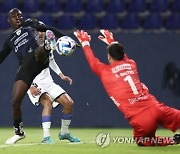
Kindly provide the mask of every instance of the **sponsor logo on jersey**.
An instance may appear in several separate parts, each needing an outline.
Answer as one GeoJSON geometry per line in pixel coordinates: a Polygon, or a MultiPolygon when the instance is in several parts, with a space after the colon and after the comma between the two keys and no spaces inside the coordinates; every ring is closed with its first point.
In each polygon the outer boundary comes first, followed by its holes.
{"type": "Polygon", "coordinates": [[[27,36],[28,36],[28,32],[26,32],[24,33],[14,41],[15,46],[17,43],[18,43],[27,36]]]}
{"type": "Polygon", "coordinates": [[[131,70],[132,69],[130,64],[121,64],[123,65],[118,65],[114,67],[111,69],[113,73],[116,73],[122,70],[131,70]]]}

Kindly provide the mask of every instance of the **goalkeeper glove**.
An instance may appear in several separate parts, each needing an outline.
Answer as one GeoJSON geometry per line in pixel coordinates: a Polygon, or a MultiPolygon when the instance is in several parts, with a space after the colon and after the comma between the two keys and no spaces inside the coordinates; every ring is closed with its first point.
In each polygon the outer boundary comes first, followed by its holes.
{"type": "Polygon", "coordinates": [[[101,41],[102,41],[106,43],[108,45],[110,45],[112,43],[118,43],[118,42],[114,40],[113,35],[113,33],[107,30],[102,29],[102,30],[99,31],[103,34],[98,37],[101,41]]]}
{"type": "Polygon", "coordinates": [[[82,30],[78,30],[74,32],[74,34],[77,38],[81,44],[83,48],[85,46],[90,46],[90,43],[89,43],[91,39],[91,37],[92,36],[88,35],[88,33],[82,30]]]}

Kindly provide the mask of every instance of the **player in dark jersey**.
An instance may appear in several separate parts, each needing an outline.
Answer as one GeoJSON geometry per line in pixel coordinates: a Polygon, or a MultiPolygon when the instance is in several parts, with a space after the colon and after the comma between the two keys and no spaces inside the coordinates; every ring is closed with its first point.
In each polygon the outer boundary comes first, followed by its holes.
{"type": "Polygon", "coordinates": [[[150,94],[147,87],[140,81],[135,60],[129,59],[125,53],[125,49],[121,44],[114,40],[112,33],[107,30],[99,30],[104,35],[98,38],[108,45],[107,50],[107,57],[110,64],[108,65],[101,62],[94,55],[90,46],[90,42],[91,38],[86,32],[77,30],[74,34],[78,39],[81,43],[83,48],[84,53],[92,71],[100,78],[107,93],[119,110],[124,114],[126,119],[128,119],[130,124],[133,128],[134,134],[134,138],[138,146],[164,146],[169,145],[176,144],[180,143],[180,134],[175,134],[173,139],[170,137],[159,137],[155,136],[158,125],[160,125],[174,132],[180,128],[180,110],[175,109],[167,106],[157,100],[154,96],[150,94]]]}
{"type": "Polygon", "coordinates": [[[27,19],[29,20],[23,21],[22,13],[18,8],[14,8],[9,11],[8,16],[8,21],[12,28],[13,32],[6,40],[0,52],[0,63],[2,63],[12,50],[14,52],[19,62],[19,66],[14,82],[12,96],[13,123],[15,131],[15,135],[6,141],[7,144],[14,144],[19,140],[24,138],[25,134],[23,130],[22,116],[21,105],[23,99],[32,82],[36,75],[38,75],[44,68],[48,67],[49,63],[49,54],[50,50],[54,48],[55,44],[55,36],[60,37],[64,35],[59,31],[57,29],[40,24],[37,20],[27,19]],[[38,31],[46,31],[46,39],[44,43],[40,43],[38,35],[38,31]]]}

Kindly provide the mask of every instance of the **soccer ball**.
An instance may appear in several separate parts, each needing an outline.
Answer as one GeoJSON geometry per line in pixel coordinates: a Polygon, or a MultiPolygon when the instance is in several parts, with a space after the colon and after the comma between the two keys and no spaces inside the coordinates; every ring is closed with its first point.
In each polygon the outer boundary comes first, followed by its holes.
{"type": "Polygon", "coordinates": [[[76,48],[76,42],[68,36],[62,36],[64,37],[60,37],[57,41],[56,46],[56,51],[57,51],[59,55],[66,56],[70,56],[73,52],[74,54],[74,52],[76,48]]]}

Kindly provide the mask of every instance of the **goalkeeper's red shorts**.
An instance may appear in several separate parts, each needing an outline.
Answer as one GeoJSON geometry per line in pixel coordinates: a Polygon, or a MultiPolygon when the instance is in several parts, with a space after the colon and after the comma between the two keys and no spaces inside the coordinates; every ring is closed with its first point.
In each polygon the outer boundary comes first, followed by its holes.
{"type": "MultiPolygon", "coordinates": [[[[162,103],[154,105],[147,109],[135,116],[131,118],[130,119],[129,121],[134,130],[134,138],[137,139],[141,139],[146,137],[148,141],[151,138],[155,138],[155,133],[157,129],[158,125],[160,125],[174,132],[179,128],[180,128],[180,110],[179,110],[166,106],[162,103]]],[[[145,146],[152,146],[156,144],[153,143],[147,143],[147,145],[145,143],[145,146]]],[[[136,143],[138,144],[137,141],[136,143]]]]}

